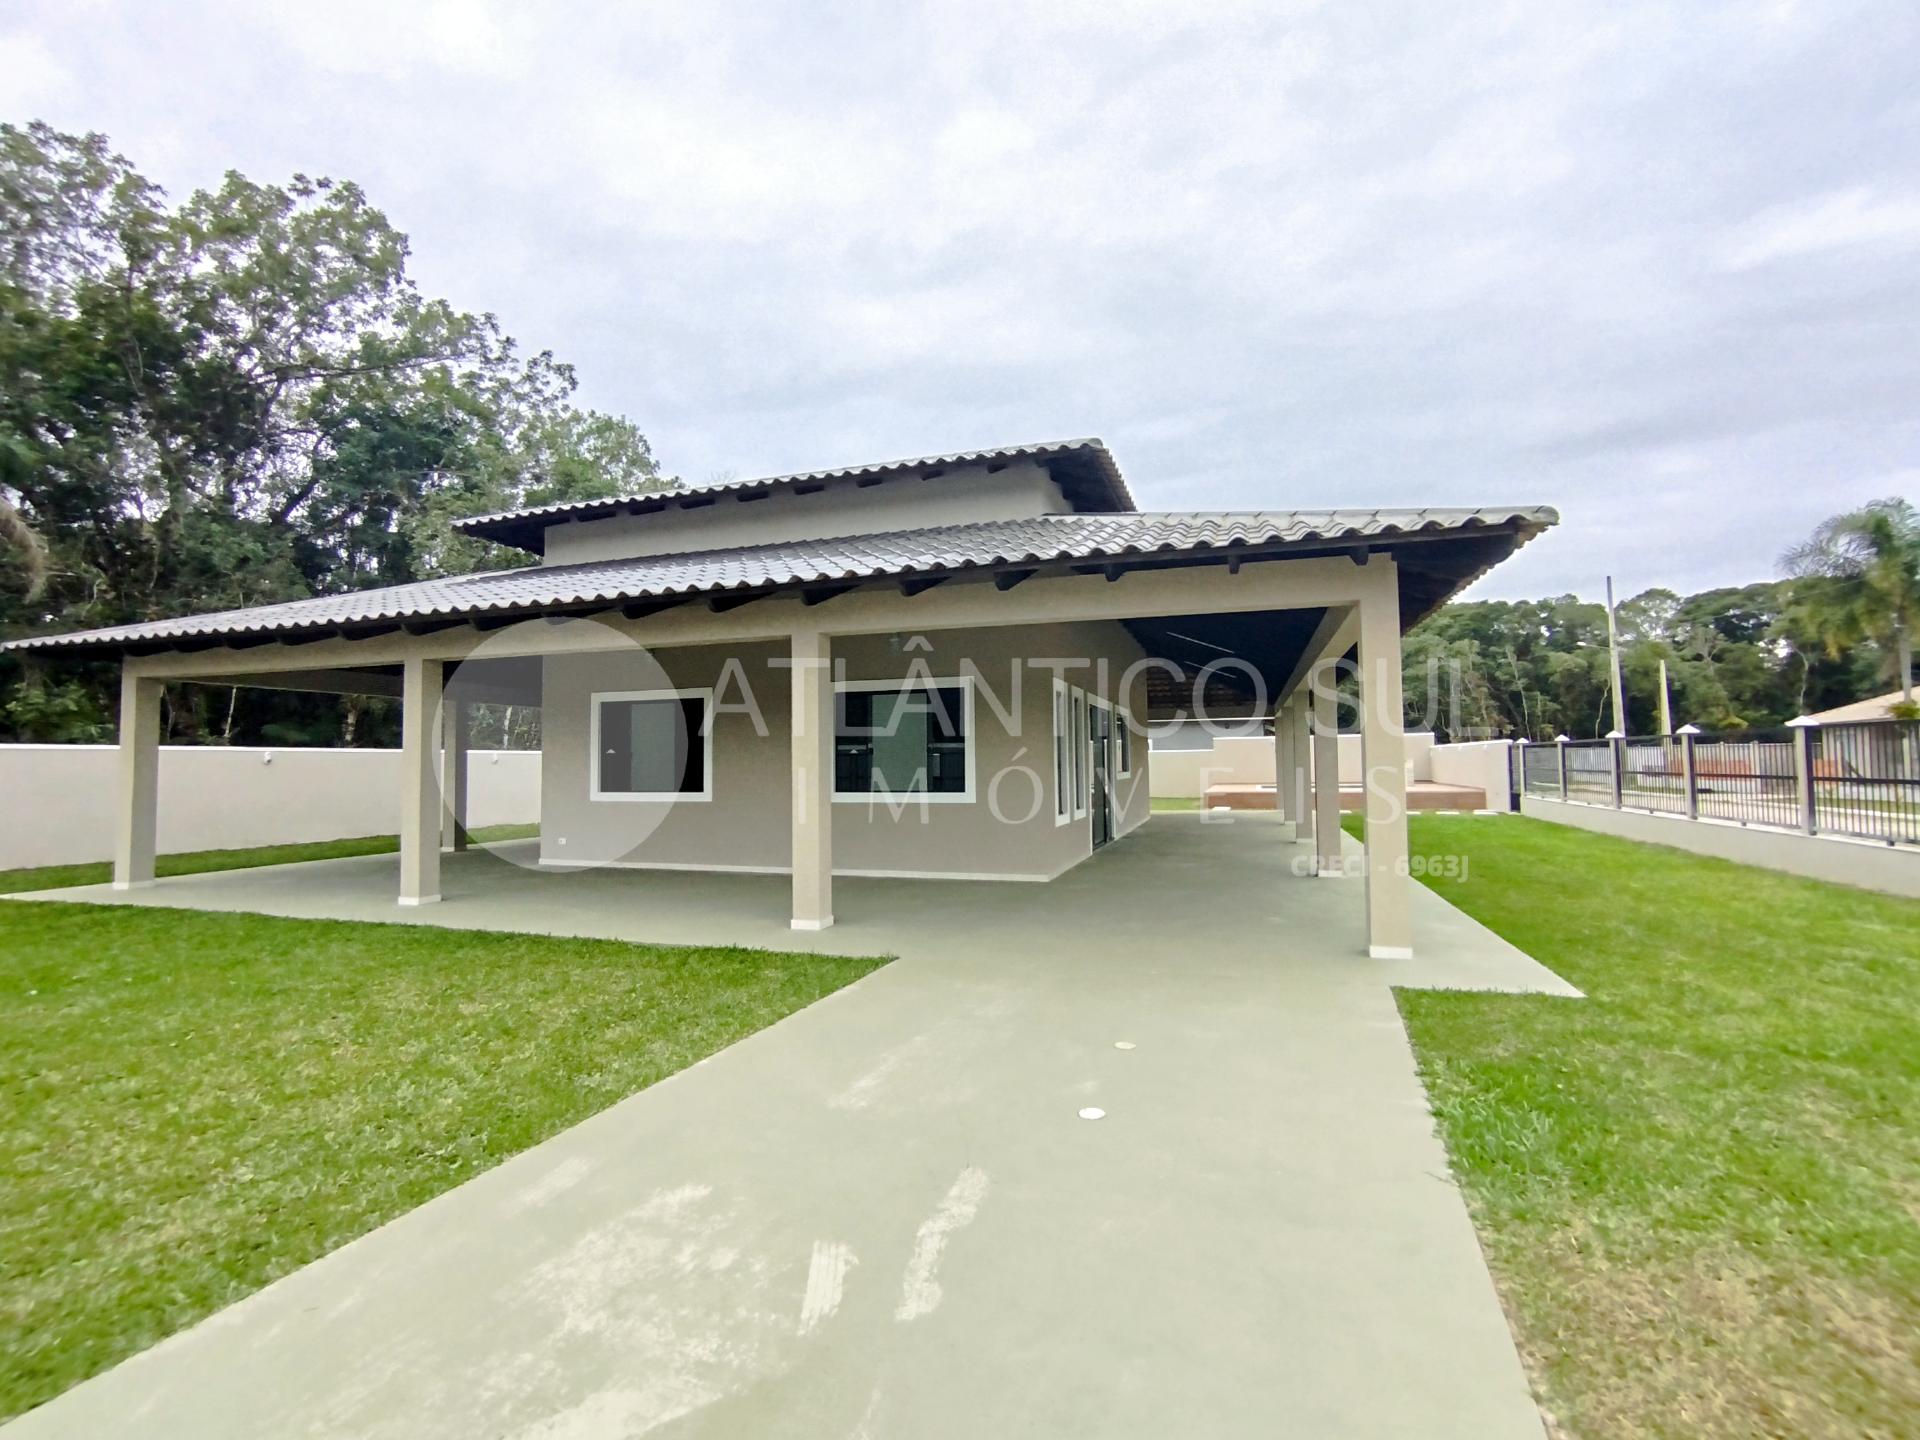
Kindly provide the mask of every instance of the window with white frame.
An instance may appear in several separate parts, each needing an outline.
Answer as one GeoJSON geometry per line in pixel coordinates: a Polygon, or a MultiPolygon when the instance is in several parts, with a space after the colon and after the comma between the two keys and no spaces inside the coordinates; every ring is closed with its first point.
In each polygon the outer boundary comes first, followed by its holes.
{"type": "Polygon", "coordinates": [[[1086,769],[1088,756],[1087,698],[1085,692],[1075,689],[1072,693],[1072,758],[1073,818],[1078,819],[1087,817],[1090,795],[1086,769]]]}
{"type": "Polygon", "coordinates": [[[836,798],[863,798],[874,795],[904,795],[935,801],[961,802],[972,799],[975,754],[972,687],[964,678],[903,685],[898,682],[849,682],[836,687],[835,771],[834,784],[836,798]]]}
{"type": "Polygon", "coordinates": [[[685,690],[599,693],[590,696],[593,800],[706,800],[711,798],[712,742],[710,722],[711,690],[685,690]]]}
{"type": "Polygon", "coordinates": [[[1113,712],[1115,725],[1114,738],[1116,760],[1115,769],[1118,778],[1128,778],[1132,775],[1133,745],[1132,721],[1130,711],[1116,707],[1113,712]]]}
{"type": "Polygon", "coordinates": [[[1068,823],[1072,816],[1072,770],[1071,761],[1072,745],[1069,690],[1065,683],[1057,679],[1053,683],[1053,725],[1055,804],[1055,820],[1057,825],[1068,823]]]}

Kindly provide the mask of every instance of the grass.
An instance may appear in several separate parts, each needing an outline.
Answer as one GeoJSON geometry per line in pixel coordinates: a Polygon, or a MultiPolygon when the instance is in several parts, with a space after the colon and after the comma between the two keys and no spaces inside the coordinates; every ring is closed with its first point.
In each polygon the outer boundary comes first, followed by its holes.
{"type": "Polygon", "coordinates": [[[0,1419],[28,1408],[550,1135],[860,977],[880,961],[727,949],[679,949],[394,925],[319,922],[144,908],[0,902],[0,1166],[0,1419]]]}
{"type": "Polygon", "coordinates": [[[1543,1405],[1565,1434],[1577,1437],[1888,1437],[1913,1434],[1920,1396],[1920,904],[1528,820],[1414,816],[1413,853],[1468,856],[1466,880],[1429,879],[1433,889],[1586,991],[1586,1001],[1405,991],[1399,999],[1442,1130],[1543,1405]]]}
{"type": "MultiPolygon", "coordinates": [[[[398,836],[386,835],[317,842],[238,849],[189,852],[156,857],[156,874],[160,877],[194,874],[280,864],[397,852],[398,836]]],[[[105,883],[112,879],[110,861],[0,871],[0,895],[105,883]]],[[[471,838],[478,843],[524,838],[539,834],[537,824],[483,827],[472,832],[471,838]]]]}
{"type": "Polygon", "coordinates": [[[1180,812],[1197,811],[1203,808],[1202,801],[1197,797],[1152,797],[1149,808],[1154,812],[1180,812]]]}

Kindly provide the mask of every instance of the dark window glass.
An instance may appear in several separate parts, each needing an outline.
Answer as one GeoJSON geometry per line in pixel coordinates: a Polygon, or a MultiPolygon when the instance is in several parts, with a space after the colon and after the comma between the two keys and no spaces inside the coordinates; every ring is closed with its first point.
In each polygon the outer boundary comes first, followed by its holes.
{"type": "Polygon", "coordinates": [[[843,691],[837,695],[835,789],[844,794],[889,793],[962,794],[966,788],[965,696],[963,686],[843,691]]]}
{"type": "Polygon", "coordinates": [[[704,733],[706,721],[705,697],[664,697],[655,699],[602,701],[599,714],[599,789],[602,794],[700,794],[706,789],[704,733]]]}

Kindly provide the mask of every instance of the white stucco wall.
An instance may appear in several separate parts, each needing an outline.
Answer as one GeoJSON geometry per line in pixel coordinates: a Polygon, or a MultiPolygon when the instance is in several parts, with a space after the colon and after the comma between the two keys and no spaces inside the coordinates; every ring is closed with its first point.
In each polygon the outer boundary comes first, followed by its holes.
{"type": "MultiPolygon", "coordinates": [[[[784,645],[743,645],[600,653],[547,659],[543,700],[542,860],[550,863],[779,871],[790,866],[790,672],[771,663],[786,656],[784,645]],[[672,688],[715,688],[711,799],[666,802],[592,798],[588,698],[596,692],[655,689],[664,683],[672,688]]],[[[885,635],[837,639],[834,656],[850,681],[896,679],[911,673],[947,680],[970,664],[993,687],[1006,716],[979,694],[974,705],[976,797],[972,803],[890,801],[885,797],[836,802],[832,817],[835,873],[1045,879],[1072,867],[1091,851],[1091,817],[1055,824],[1052,781],[1052,689],[1049,673],[1029,666],[1030,657],[1070,657],[1109,662],[1104,687],[1092,671],[1075,671],[1069,680],[1094,693],[1108,694],[1141,653],[1123,626],[1098,624],[934,632],[926,650],[904,651],[885,635]]],[[[1134,773],[1116,783],[1118,835],[1149,816],[1145,738],[1136,734],[1134,773]]],[[[1145,714],[1145,673],[1136,677],[1131,704],[1136,715],[1145,714]]]]}
{"type": "MultiPolygon", "coordinates": [[[[161,748],[157,846],[161,853],[248,847],[397,833],[402,789],[398,750],[168,746],[161,748]]],[[[8,824],[0,827],[0,869],[97,861],[111,856],[116,783],[116,747],[101,745],[0,745],[0,794],[6,795],[8,824]]],[[[469,824],[477,826],[538,821],[540,756],[534,752],[473,751],[469,771],[469,824]]]]}
{"type": "Polygon", "coordinates": [[[1023,460],[993,473],[981,467],[960,467],[931,480],[905,475],[862,486],[855,477],[830,481],[823,490],[801,495],[790,489],[773,490],[747,500],[724,494],[695,509],[668,508],[643,514],[562,523],[547,528],[544,563],[567,564],[630,556],[735,547],[1036,516],[1071,509],[1043,466],[1023,460]]]}
{"type": "Polygon", "coordinates": [[[1510,808],[1512,791],[1509,767],[1512,742],[1505,740],[1465,742],[1433,746],[1429,752],[1427,778],[1438,783],[1478,788],[1484,792],[1488,808],[1505,811],[1510,808]]]}
{"type": "MultiPolygon", "coordinates": [[[[1232,784],[1274,785],[1277,759],[1272,735],[1253,737],[1220,736],[1209,749],[1160,749],[1153,752],[1152,793],[1157,798],[1199,798],[1209,786],[1232,784]]],[[[1410,782],[1430,779],[1429,758],[1435,746],[1430,732],[1411,732],[1405,736],[1410,782]]],[[[1339,770],[1342,785],[1360,785],[1363,773],[1361,736],[1356,734],[1339,736],[1339,770]]]]}

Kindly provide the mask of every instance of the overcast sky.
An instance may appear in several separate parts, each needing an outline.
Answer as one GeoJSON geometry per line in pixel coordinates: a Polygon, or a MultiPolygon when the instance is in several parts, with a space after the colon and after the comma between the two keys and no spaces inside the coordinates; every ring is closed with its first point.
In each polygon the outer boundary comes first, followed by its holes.
{"type": "Polygon", "coordinates": [[[578,364],[585,403],[634,417],[668,469],[694,482],[1091,433],[1110,443],[1145,509],[1553,503],[1564,521],[1473,592],[1504,597],[1663,584],[1682,591],[1773,576],[1779,552],[1827,514],[1883,494],[1920,495],[1920,5],[1899,3],[1328,5],[861,5],[358,3],[15,1],[0,12],[0,118],[98,131],[178,196],[235,167],[262,181],[301,171],[357,180],[411,238],[421,285],[578,364]]]}

